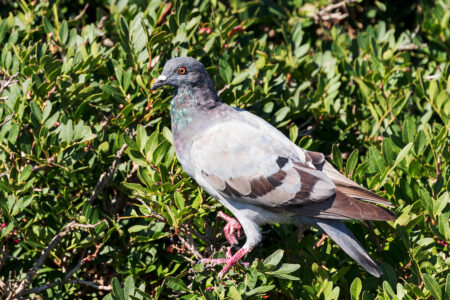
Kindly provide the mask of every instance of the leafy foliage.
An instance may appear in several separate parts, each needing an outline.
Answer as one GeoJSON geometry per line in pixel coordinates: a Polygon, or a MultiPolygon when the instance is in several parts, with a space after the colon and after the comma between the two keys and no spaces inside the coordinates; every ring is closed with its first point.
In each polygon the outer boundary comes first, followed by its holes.
{"type": "Polygon", "coordinates": [[[178,297],[189,299],[299,298],[304,299],[372,298],[385,299],[450,299],[449,251],[449,140],[450,38],[448,5],[443,1],[404,2],[401,10],[378,1],[329,3],[325,1],[180,1],[98,0],[84,6],[84,1],[20,1],[7,3],[0,10],[0,204],[0,287],[6,298],[18,293],[21,297],[135,299],[178,297]],[[302,148],[324,152],[342,173],[391,200],[399,217],[395,222],[370,224],[348,223],[351,229],[385,272],[381,279],[371,277],[329,240],[312,228],[298,244],[296,228],[286,225],[266,226],[263,243],[246,257],[250,267],[235,266],[221,283],[217,279],[217,268],[210,269],[195,263],[203,257],[224,256],[225,238],[220,234],[223,224],[214,218],[220,207],[185,174],[175,158],[170,129],[170,92],[150,93],[151,79],[158,76],[169,57],[186,55],[198,58],[207,66],[225,103],[254,112],[270,121],[302,148]]]}

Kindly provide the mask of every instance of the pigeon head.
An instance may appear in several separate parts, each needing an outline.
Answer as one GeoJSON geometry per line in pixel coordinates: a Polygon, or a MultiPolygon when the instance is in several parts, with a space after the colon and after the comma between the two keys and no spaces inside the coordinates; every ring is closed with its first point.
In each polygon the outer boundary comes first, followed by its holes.
{"type": "Polygon", "coordinates": [[[167,85],[177,88],[201,88],[213,90],[215,93],[215,88],[214,83],[202,63],[193,58],[187,57],[176,57],[178,58],[173,58],[167,61],[160,76],[156,80],[150,90],[154,90],[162,86],[167,85]]]}

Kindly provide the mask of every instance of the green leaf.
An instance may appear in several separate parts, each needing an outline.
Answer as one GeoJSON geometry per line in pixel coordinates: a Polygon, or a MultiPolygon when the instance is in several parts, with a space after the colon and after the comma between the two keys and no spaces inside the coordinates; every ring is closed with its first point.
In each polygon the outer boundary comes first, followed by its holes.
{"type": "Polygon", "coordinates": [[[142,185],[135,183],[123,182],[122,184],[127,188],[134,190],[141,191],[145,191],[146,189],[142,185]]]}
{"type": "Polygon", "coordinates": [[[223,80],[228,84],[230,84],[232,79],[232,70],[230,64],[226,61],[227,60],[221,59],[219,61],[219,72],[223,80]]]}
{"type": "Polygon", "coordinates": [[[369,168],[370,168],[372,172],[374,172],[382,174],[385,170],[385,166],[383,158],[381,156],[380,152],[373,147],[372,147],[370,148],[369,149],[369,168]]]}
{"type": "Polygon", "coordinates": [[[132,74],[132,70],[131,68],[127,70],[127,71],[123,73],[122,84],[122,85],[124,92],[128,92],[127,91],[131,83],[132,74]]]}
{"type": "Polygon", "coordinates": [[[362,283],[360,279],[358,277],[354,279],[350,287],[350,291],[351,297],[352,300],[354,299],[356,300],[360,299],[360,294],[362,290],[362,283]]]}
{"type": "Polygon", "coordinates": [[[448,241],[450,240],[450,228],[448,220],[450,219],[450,212],[446,212],[448,213],[442,213],[438,215],[438,227],[439,231],[444,238],[448,241]]]}
{"type": "Polygon", "coordinates": [[[137,128],[136,139],[136,143],[139,148],[139,149],[141,152],[143,151],[145,146],[148,139],[148,137],[145,129],[144,126],[140,125],[139,124],[137,128]]]}
{"type": "Polygon", "coordinates": [[[145,157],[143,156],[141,152],[132,149],[128,149],[128,151],[127,152],[130,157],[132,161],[139,165],[139,166],[146,167],[148,166],[148,162],[147,162],[145,157]]]}
{"type": "Polygon", "coordinates": [[[178,191],[174,193],[174,200],[176,205],[178,209],[183,209],[185,206],[185,201],[182,195],[181,195],[178,191]]]}
{"type": "Polygon", "coordinates": [[[391,286],[388,281],[384,281],[382,287],[383,285],[383,290],[384,294],[387,299],[391,299],[395,297],[396,296],[391,286]]]}
{"type": "Polygon", "coordinates": [[[52,25],[48,19],[44,16],[43,18],[44,28],[47,34],[52,33],[54,33],[54,29],[52,25]]]}
{"type": "Polygon", "coordinates": [[[165,141],[161,143],[154,152],[153,155],[153,161],[156,165],[160,164],[163,158],[169,153],[168,148],[169,150],[172,146],[171,144],[165,141]]]}
{"type": "Polygon", "coordinates": [[[43,109],[42,120],[44,120],[45,121],[48,117],[50,114],[52,109],[52,105],[50,101],[46,101],[44,111],[43,109]]]}
{"type": "Polygon", "coordinates": [[[20,174],[19,180],[20,182],[24,182],[28,179],[32,172],[32,166],[30,165],[28,165],[24,167],[20,174]]]}
{"type": "Polygon", "coordinates": [[[168,277],[165,282],[167,286],[171,289],[178,291],[188,291],[188,289],[184,281],[178,278],[168,277]]]}
{"type": "Polygon", "coordinates": [[[125,300],[125,299],[122,288],[118,279],[116,278],[118,277],[114,277],[112,281],[112,288],[113,286],[112,295],[113,299],[121,300],[125,300]]]}
{"type": "Polygon", "coordinates": [[[172,145],[173,143],[173,138],[172,133],[169,128],[165,127],[164,127],[162,131],[163,136],[165,137],[167,141],[169,141],[172,145]]]}
{"type": "Polygon", "coordinates": [[[444,298],[442,299],[446,300],[450,300],[450,273],[448,274],[447,275],[445,285],[444,294],[444,298]]]}
{"type": "Polygon", "coordinates": [[[36,120],[40,123],[42,119],[42,116],[41,111],[38,105],[33,101],[30,106],[31,106],[32,115],[36,118],[36,120]]]}
{"type": "Polygon", "coordinates": [[[441,215],[441,214],[447,206],[449,204],[450,204],[448,191],[447,191],[444,193],[434,202],[433,207],[433,214],[436,216],[441,215]]]}
{"type": "Polygon", "coordinates": [[[428,96],[433,103],[439,91],[437,81],[435,80],[431,80],[429,85],[428,92],[428,96]]]}
{"type": "Polygon", "coordinates": [[[234,285],[231,285],[228,292],[228,296],[233,300],[240,300],[242,299],[241,294],[236,288],[234,285]]]}
{"type": "Polygon", "coordinates": [[[12,144],[15,144],[16,141],[20,130],[19,126],[17,124],[13,124],[15,125],[12,125],[9,131],[8,137],[8,141],[12,144]]]}
{"type": "Polygon", "coordinates": [[[270,266],[274,266],[278,265],[282,258],[284,254],[284,250],[278,249],[272,254],[264,260],[263,264],[266,265],[270,266]]]}
{"type": "Polygon", "coordinates": [[[268,272],[266,274],[274,276],[280,278],[290,280],[299,280],[299,278],[295,276],[289,275],[289,274],[294,272],[300,268],[300,265],[298,264],[282,264],[281,267],[274,271],[268,272]]]}
{"type": "Polygon", "coordinates": [[[292,125],[294,126],[291,126],[289,131],[290,135],[290,140],[294,143],[295,143],[298,137],[298,127],[296,125],[292,125]]]}
{"type": "Polygon", "coordinates": [[[426,137],[426,136],[423,130],[420,130],[417,134],[417,135],[414,142],[414,151],[417,156],[420,155],[421,155],[428,143],[426,137]]]}
{"type": "Polygon", "coordinates": [[[0,180],[0,191],[2,191],[6,193],[10,193],[12,192],[12,188],[7,183],[2,180],[0,180]]]}
{"type": "Polygon", "coordinates": [[[339,169],[337,170],[342,170],[343,166],[343,162],[342,155],[337,145],[335,143],[332,148],[332,152],[333,162],[336,166],[339,169]]]}
{"type": "Polygon", "coordinates": [[[399,153],[393,165],[388,171],[383,173],[384,174],[380,181],[380,186],[382,186],[386,183],[388,176],[398,165],[406,156],[412,148],[413,144],[411,141],[410,143],[405,146],[399,153]]]}
{"type": "Polygon", "coordinates": [[[68,28],[68,24],[66,20],[63,20],[63,23],[62,21],[59,33],[60,43],[63,45],[65,45],[67,41],[69,31],[68,28]]]}
{"type": "Polygon", "coordinates": [[[426,289],[430,291],[430,292],[434,298],[439,300],[442,299],[442,291],[438,283],[433,277],[428,274],[424,273],[423,276],[424,286],[425,284],[426,289]]]}
{"type": "Polygon", "coordinates": [[[124,133],[122,136],[125,142],[129,148],[134,150],[139,151],[139,148],[135,141],[133,139],[132,140],[128,134],[124,133]]]}
{"type": "Polygon", "coordinates": [[[387,164],[390,165],[391,165],[395,158],[395,155],[397,151],[397,147],[394,144],[391,138],[385,138],[383,141],[382,145],[382,149],[383,157],[387,164]]]}
{"type": "Polygon", "coordinates": [[[350,155],[346,163],[346,175],[350,177],[351,177],[356,167],[358,162],[359,150],[357,149],[355,149],[350,155]]]}
{"type": "MultiPolygon", "coordinates": [[[[291,275],[283,273],[276,273],[274,274],[269,274],[271,275],[275,277],[283,279],[296,281],[300,280],[300,278],[296,276],[291,275]]],[[[270,273],[266,273],[268,274],[270,273]]]]}
{"type": "Polygon", "coordinates": [[[402,138],[405,143],[408,143],[413,141],[415,136],[416,130],[415,126],[412,121],[411,122],[408,118],[402,125],[402,138]]]}
{"type": "Polygon", "coordinates": [[[64,141],[70,143],[73,139],[73,129],[72,120],[69,119],[66,124],[59,125],[61,126],[60,136],[63,142],[64,141]]]}
{"type": "Polygon", "coordinates": [[[288,106],[286,106],[279,109],[279,110],[275,112],[275,122],[279,123],[279,122],[283,121],[288,113],[289,113],[290,109],[288,106]]]}
{"type": "MultiPolygon", "coordinates": [[[[0,230],[0,234],[1,234],[0,238],[3,240],[15,227],[16,224],[14,222],[10,222],[7,226],[7,227],[0,230]]],[[[39,246],[40,247],[41,247],[40,243],[39,246]]]]}
{"type": "Polygon", "coordinates": [[[277,270],[270,272],[266,272],[269,274],[273,274],[271,275],[278,274],[288,274],[294,272],[300,268],[300,265],[298,264],[291,264],[283,263],[280,268],[278,268],[277,270]]]}
{"type": "Polygon", "coordinates": [[[154,151],[155,151],[158,146],[159,142],[159,134],[156,130],[155,133],[154,131],[148,140],[147,141],[144,150],[144,152],[148,160],[153,160],[154,151]]]}
{"type": "Polygon", "coordinates": [[[135,283],[133,278],[131,275],[126,278],[124,286],[124,294],[127,298],[130,296],[134,295],[135,289],[135,283]]]}
{"type": "Polygon", "coordinates": [[[399,153],[397,156],[395,161],[391,169],[394,169],[406,156],[410,151],[413,145],[413,142],[411,142],[405,146],[399,153]]]}
{"type": "Polygon", "coordinates": [[[131,233],[133,233],[141,231],[148,229],[149,225],[135,225],[128,228],[128,232],[131,233]]]}
{"type": "Polygon", "coordinates": [[[422,188],[419,191],[419,199],[425,209],[427,209],[430,214],[433,212],[433,201],[429,193],[426,189],[422,188]]]}
{"type": "Polygon", "coordinates": [[[216,38],[216,36],[213,36],[209,38],[209,39],[203,48],[203,49],[205,53],[209,53],[215,42],[216,38]]]}
{"type": "Polygon", "coordinates": [[[246,291],[246,296],[250,296],[258,294],[262,294],[266,293],[271,290],[275,288],[275,285],[267,285],[269,286],[264,286],[258,287],[247,292],[246,291]]]}
{"type": "Polygon", "coordinates": [[[0,22],[0,42],[1,44],[3,40],[6,35],[6,33],[8,28],[6,20],[5,19],[0,22]]]}
{"type": "Polygon", "coordinates": [[[248,78],[249,74],[249,72],[247,71],[245,71],[238,74],[238,75],[234,77],[231,83],[233,85],[237,85],[241,83],[246,79],[248,78]]]}
{"type": "Polygon", "coordinates": [[[124,96],[119,88],[118,88],[114,86],[108,85],[104,85],[101,87],[104,92],[112,96],[118,97],[119,98],[123,98],[124,96]]]}

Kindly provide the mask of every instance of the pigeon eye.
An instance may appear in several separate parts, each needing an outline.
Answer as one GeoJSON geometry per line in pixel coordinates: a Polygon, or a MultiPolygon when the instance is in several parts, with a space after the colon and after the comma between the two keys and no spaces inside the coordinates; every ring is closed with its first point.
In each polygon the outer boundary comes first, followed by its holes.
{"type": "Polygon", "coordinates": [[[183,75],[187,74],[186,73],[186,68],[184,67],[180,67],[178,70],[178,74],[183,75]]]}

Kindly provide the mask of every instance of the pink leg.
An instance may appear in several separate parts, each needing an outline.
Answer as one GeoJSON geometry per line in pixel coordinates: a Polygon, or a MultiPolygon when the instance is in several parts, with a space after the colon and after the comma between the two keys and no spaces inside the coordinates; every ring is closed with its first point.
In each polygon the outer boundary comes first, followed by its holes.
{"type": "Polygon", "coordinates": [[[238,244],[238,239],[240,238],[241,234],[241,228],[242,228],[239,222],[234,218],[228,216],[224,213],[221,211],[216,215],[226,221],[227,221],[227,223],[224,228],[224,233],[226,238],[231,245],[238,244]]]}
{"type": "MultiPolygon", "coordinates": [[[[214,265],[221,264],[225,264],[225,266],[219,274],[218,276],[220,280],[225,274],[226,274],[230,267],[237,264],[241,258],[251,251],[251,249],[242,248],[239,250],[233,255],[231,255],[231,247],[228,247],[227,250],[226,257],[228,258],[222,259],[203,259],[198,263],[206,263],[214,265]]],[[[250,263],[245,262],[241,262],[248,268],[249,264],[250,263]]]]}
{"type": "Polygon", "coordinates": [[[228,261],[225,266],[219,274],[218,277],[220,280],[225,275],[231,266],[237,264],[238,261],[244,256],[252,250],[250,249],[242,248],[236,252],[232,257],[228,259],[228,261]]]}
{"type": "Polygon", "coordinates": [[[219,264],[225,264],[229,261],[228,260],[232,258],[231,249],[231,247],[227,247],[226,258],[222,259],[203,259],[198,263],[207,263],[213,265],[213,266],[219,264]]]}
{"type": "MultiPolygon", "coordinates": [[[[222,259],[203,259],[198,263],[206,263],[210,264],[214,266],[220,264],[225,264],[225,266],[218,276],[220,280],[225,275],[230,268],[230,267],[237,264],[241,258],[252,250],[247,248],[242,248],[233,255],[231,253],[231,247],[227,247],[226,258],[222,259]]],[[[242,228],[239,222],[234,218],[228,216],[221,211],[216,215],[228,222],[224,228],[224,233],[226,238],[231,245],[238,244],[238,240],[241,235],[241,230],[242,228]]],[[[245,262],[241,262],[245,267],[249,267],[249,263],[245,262]]]]}

